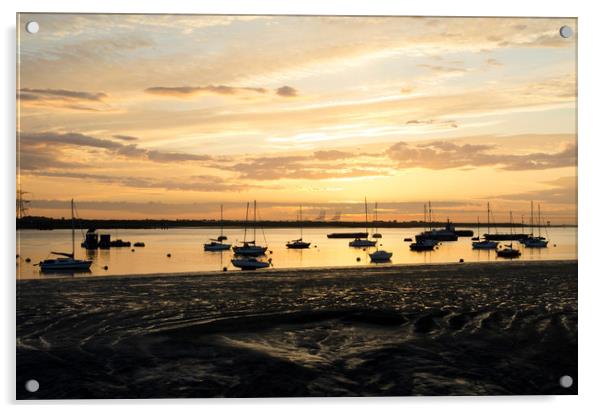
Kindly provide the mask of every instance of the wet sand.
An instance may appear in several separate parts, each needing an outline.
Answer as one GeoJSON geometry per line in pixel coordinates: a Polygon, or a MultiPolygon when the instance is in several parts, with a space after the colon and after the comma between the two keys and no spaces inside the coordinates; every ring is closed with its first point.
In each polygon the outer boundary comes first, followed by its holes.
{"type": "Polygon", "coordinates": [[[17,282],[17,399],[127,398],[448,395],[577,394],[577,261],[522,262],[284,270],[195,275],[27,280],[17,282]],[[22,385],[31,378],[41,382],[38,393],[27,393],[22,385]],[[557,383],[563,374],[572,376],[575,384],[567,390],[557,383]]]}

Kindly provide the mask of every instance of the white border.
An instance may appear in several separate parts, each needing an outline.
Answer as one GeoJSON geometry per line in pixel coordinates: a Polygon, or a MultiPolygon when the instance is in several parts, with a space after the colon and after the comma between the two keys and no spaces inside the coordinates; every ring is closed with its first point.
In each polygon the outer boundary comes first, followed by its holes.
{"type": "Polygon", "coordinates": [[[150,413],[163,412],[168,405],[177,404],[178,408],[188,411],[203,409],[237,411],[243,408],[249,412],[281,411],[305,413],[309,410],[345,409],[346,413],[364,412],[370,408],[397,412],[401,409],[418,409],[421,413],[428,411],[463,412],[482,411],[507,413],[511,409],[544,409],[550,412],[591,410],[600,405],[600,369],[602,325],[599,317],[602,288],[602,266],[596,255],[602,244],[595,236],[601,233],[602,204],[600,200],[600,183],[602,159],[600,121],[601,116],[600,101],[602,68],[600,62],[601,19],[593,1],[552,1],[528,2],[524,0],[506,0],[495,2],[460,0],[447,1],[343,0],[246,1],[232,0],[222,2],[173,0],[165,2],[110,0],[96,1],[22,0],[16,4],[1,3],[2,11],[1,17],[3,34],[1,62],[3,92],[0,112],[3,121],[1,182],[3,195],[0,246],[4,270],[0,286],[3,310],[0,343],[1,350],[0,399],[10,409],[44,409],[45,413],[87,411],[104,413],[106,409],[121,411],[139,405],[150,413]],[[347,399],[195,400],[156,401],[19,403],[14,403],[14,351],[15,347],[14,306],[15,279],[12,261],[15,251],[14,218],[15,171],[15,12],[107,12],[251,14],[341,14],[380,15],[509,16],[579,17],[579,258],[580,262],[579,297],[579,397],[479,397],[347,399]]]}

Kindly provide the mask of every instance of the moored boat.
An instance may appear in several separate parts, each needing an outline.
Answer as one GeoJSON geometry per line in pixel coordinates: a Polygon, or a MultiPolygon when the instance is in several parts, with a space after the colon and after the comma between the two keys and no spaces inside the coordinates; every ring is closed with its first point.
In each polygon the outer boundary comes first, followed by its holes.
{"type": "MultiPolygon", "coordinates": [[[[256,244],[256,233],[257,211],[257,205],[255,200],[254,202],[253,239],[249,241],[246,240],[248,223],[249,203],[247,203],[245,223],[244,233],[243,244],[238,246],[234,246],[233,250],[236,255],[250,256],[254,257],[264,255],[267,250],[268,246],[261,246],[256,244]]],[[[264,239],[265,241],[265,234],[264,239]]]]}
{"type": "Polygon", "coordinates": [[[309,242],[303,241],[302,208],[300,204],[299,211],[299,218],[300,234],[300,238],[295,240],[290,241],[286,243],[286,247],[290,249],[306,249],[310,247],[311,243],[309,242]]]}
{"type": "Polygon", "coordinates": [[[270,267],[270,262],[260,261],[253,257],[246,257],[242,258],[235,258],[230,261],[234,266],[243,270],[253,270],[270,267]]]}
{"type": "Polygon", "coordinates": [[[223,241],[228,239],[223,233],[223,203],[220,207],[220,235],[215,239],[210,239],[210,242],[204,244],[204,251],[221,251],[230,250],[231,244],[224,243],[223,241]]]}
{"type": "Polygon", "coordinates": [[[327,234],[327,238],[333,239],[337,238],[339,239],[360,238],[367,238],[369,234],[367,233],[369,232],[347,232],[343,233],[331,233],[327,234]]]}
{"type": "Polygon", "coordinates": [[[370,258],[372,262],[386,262],[390,261],[393,254],[392,252],[388,252],[383,250],[378,250],[374,252],[369,254],[370,258]]]}
{"type": "Polygon", "coordinates": [[[60,258],[47,259],[42,261],[38,264],[42,272],[63,271],[87,271],[91,268],[92,260],[81,260],[75,258],[75,229],[74,206],[74,201],[72,198],[71,203],[71,213],[72,227],[71,231],[72,243],[72,249],[71,253],[55,252],[50,253],[54,255],[60,256],[60,258]]]}
{"type": "MultiPolygon", "coordinates": [[[[373,247],[376,245],[377,241],[368,240],[368,239],[357,238],[350,242],[349,241],[349,246],[352,247],[358,248],[367,247],[373,247]]],[[[366,234],[368,234],[368,217],[367,204],[367,200],[365,197],[365,216],[366,230],[366,234]]]]}
{"type": "Polygon", "coordinates": [[[512,242],[511,244],[506,245],[506,248],[501,249],[497,250],[497,256],[504,258],[517,258],[521,256],[521,252],[517,249],[513,248],[512,242]]]}
{"type": "Polygon", "coordinates": [[[533,203],[531,200],[531,233],[529,237],[520,242],[527,248],[547,248],[549,242],[546,238],[541,236],[541,211],[539,203],[538,206],[538,234],[537,238],[534,234],[534,222],[533,203]]]}
{"type": "MultiPolygon", "coordinates": [[[[496,250],[498,247],[498,242],[490,240],[480,240],[480,222],[477,218],[478,225],[477,227],[478,231],[478,235],[475,242],[472,242],[472,248],[480,250],[496,250]]],[[[487,206],[487,232],[490,232],[490,206],[488,201],[487,206]]]]}

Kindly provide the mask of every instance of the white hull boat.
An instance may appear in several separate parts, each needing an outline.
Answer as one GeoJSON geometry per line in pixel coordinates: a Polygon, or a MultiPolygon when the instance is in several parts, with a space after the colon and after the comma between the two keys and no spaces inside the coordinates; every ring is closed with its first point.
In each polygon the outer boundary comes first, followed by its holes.
{"type": "Polygon", "coordinates": [[[270,263],[268,262],[260,261],[254,258],[241,258],[239,259],[232,259],[231,261],[234,266],[243,270],[254,270],[269,267],[270,263]]]}
{"type": "Polygon", "coordinates": [[[372,262],[386,262],[390,261],[393,254],[392,252],[388,252],[383,250],[379,250],[374,252],[370,254],[369,255],[372,262]]]}

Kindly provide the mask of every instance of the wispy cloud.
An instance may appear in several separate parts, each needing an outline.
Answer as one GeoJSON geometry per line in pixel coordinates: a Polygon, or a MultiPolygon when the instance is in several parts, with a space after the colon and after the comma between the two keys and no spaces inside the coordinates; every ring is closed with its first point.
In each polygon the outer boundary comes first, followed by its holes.
{"type": "Polygon", "coordinates": [[[268,91],[264,88],[246,87],[236,87],[221,85],[209,85],[205,86],[189,86],[167,87],[161,86],[145,88],[145,92],[151,94],[172,97],[188,97],[201,94],[234,95],[236,95],[247,92],[251,92],[260,94],[264,94],[268,91]]]}
{"type": "Polygon", "coordinates": [[[110,109],[109,105],[105,102],[109,95],[103,92],[93,92],[79,91],[60,89],[43,89],[21,88],[17,94],[17,98],[22,104],[40,107],[69,109],[73,110],[88,111],[101,111],[110,109]]]}
{"type": "MultiPolygon", "coordinates": [[[[105,150],[110,154],[126,158],[139,159],[162,163],[194,161],[207,161],[213,158],[206,155],[189,154],[142,148],[136,144],[126,144],[112,140],[95,137],[79,133],[68,133],[43,132],[39,133],[19,133],[21,169],[35,170],[39,169],[37,162],[41,153],[47,152],[52,154],[52,158],[60,161],[63,155],[62,150],[68,148],[84,150],[92,148],[105,150]]],[[[54,162],[46,162],[46,166],[51,166],[54,162]]]]}
{"type": "Polygon", "coordinates": [[[442,141],[412,145],[405,142],[399,142],[389,147],[386,153],[389,158],[397,162],[397,166],[401,168],[411,168],[444,169],[474,167],[490,167],[512,171],[523,170],[540,170],[576,166],[577,157],[576,144],[569,144],[560,151],[551,153],[537,152],[520,155],[509,153],[494,152],[497,146],[489,144],[460,144],[442,141]]]}

